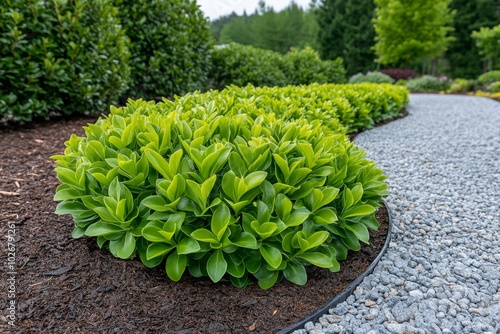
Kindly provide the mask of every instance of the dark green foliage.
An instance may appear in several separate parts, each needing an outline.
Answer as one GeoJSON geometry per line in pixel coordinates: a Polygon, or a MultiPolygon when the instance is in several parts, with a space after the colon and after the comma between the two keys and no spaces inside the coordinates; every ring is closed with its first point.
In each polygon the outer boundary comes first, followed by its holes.
{"type": "Polygon", "coordinates": [[[285,86],[288,82],[286,74],[290,72],[290,65],[281,54],[272,51],[255,48],[251,46],[245,46],[234,43],[215,48],[212,55],[212,71],[210,75],[211,82],[211,86],[215,88],[221,89],[229,85],[244,86],[248,84],[252,84],[256,86],[285,86]]]}
{"type": "Polygon", "coordinates": [[[290,52],[285,55],[285,59],[291,64],[290,70],[287,74],[288,80],[287,84],[296,85],[316,83],[341,83],[345,82],[345,72],[342,59],[338,58],[334,60],[322,61],[319,56],[318,52],[308,46],[303,50],[293,48],[290,52]]]}
{"type": "Polygon", "coordinates": [[[189,94],[176,100],[159,103],[129,100],[127,107],[110,109],[112,114],[86,127],[86,137],[70,136],[64,154],[52,157],[58,164],[56,170],[60,182],[54,199],[61,202],[55,211],[59,214],[72,214],[75,224],[73,237],[96,237],[99,247],[107,249],[115,256],[124,259],[138,256],[147,267],[154,267],[163,263],[167,276],[178,282],[187,270],[194,277],[207,276],[215,283],[228,278],[236,287],[244,287],[256,280],[261,288],[267,289],[284,278],[301,286],[307,282],[306,266],[312,265],[334,271],[340,270],[339,260],[345,260],[348,250],[359,251],[362,243],[369,244],[369,229],[377,229],[379,225],[374,214],[382,198],[388,193],[384,174],[347,137],[316,120],[309,121],[304,112],[294,116],[292,109],[300,107],[311,116],[319,111],[302,98],[308,95],[314,103],[329,103],[329,115],[351,114],[361,122],[366,116],[360,109],[372,112],[394,111],[407,102],[408,91],[400,87],[376,85],[314,86],[277,88],[231,87],[228,91],[189,94]],[[262,111],[280,106],[292,118],[286,119],[278,114],[262,111]],[[257,107],[267,96],[269,104],[257,107]]]}
{"type": "Polygon", "coordinates": [[[475,78],[483,72],[483,60],[471,35],[474,30],[478,30],[482,27],[491,27],[500,24],[500,10],[497,0],[452,0],[450,7],[456,11],[453,24],[455,30],[453,34],[455,39],[450,45],[445,57],[450,61],[450,67],[449,74],[453,77],[475,78]]]}
{"type": "Polygon", "coordinates": [[[229,22],[222,27],[219,38],[218,37],[219,44],[225,44],[236,43],[244,45],[255,45],[256,41],[256,37],[254,32],[250,23],[250,19],[247,15],[241,16],[236,16],[236,15],[231,18],[229,22]]]}
{"type": "Polygon", "coordinates": [[[220,39],[222,29],[230,22],[232,21],[232,19],[238,16],[234,11],[230,14],[225,16],[223,16],[210,23],[210,30],[215,40],[219,41],[220,39]]]}
{"type": "Polygon", "coordinates": [[[167,97],[205,87],[210,63],[210,56],[212,45],[212,40],[207,21],[194,0],[116,0],[120,9],[119,14],[128,35],[132,43],[131,50],[132,86],[128,93],[129,96],[145,98],[159,98],[163,96],[167,97]]]}
{"type": "Polygon", "coordinates": [[[342,64],[342,59],[337,59],[333,61],[322,61],[316,51],[309,47],[302,50],[296,49],[285,55],[279,53],[250,46],[245,46],[234,43],[227,45],[215,47],[212,57],[211,87],[221,89],[229,85],[243,86],[250,84],[257,86],[280,86],[316,83],[345,83],[345,71],[342,64]]]}
{"type": "Polygon", "coordinates": [[[316,35],[319,28],[312,9],[305,11],[293,2],[286,8],[278,13],[271,8],[266,6],[265,2],[261,2],[259,10],[248,16],[245,12],[241,17],[234,14],[215,20],[211,25],[212,34],[216,37],[218,44],[225,44],[236,43],[284,53],[288,52],[293,47],[298,47],[302,48],[306,46],[317,47],[316,35]]]}
{"type": "Polygon", "coordinates": [[[374,63],[375,55],[372,49],[375,35],[373,23],[375,5],[373,0],[322,0],[316,12],[320,28],[318,37],[320,54],[323,59],[334,59],[342,56],[348,75],[374,69],[375,65],[374,63]]]}
{"type": "Polygon", "coordinates": [[[49,112],[57,112],[67,114],[82,112],[102,112],[117,100],[126,87],[129,75],[128,59],[129,55],[129,42],[116,17],[117,9],[108,0],[89,1],[85,0],[55,1],[0,0],[0,121],[26,122],[35,117],[49,118],[49,112]]]}

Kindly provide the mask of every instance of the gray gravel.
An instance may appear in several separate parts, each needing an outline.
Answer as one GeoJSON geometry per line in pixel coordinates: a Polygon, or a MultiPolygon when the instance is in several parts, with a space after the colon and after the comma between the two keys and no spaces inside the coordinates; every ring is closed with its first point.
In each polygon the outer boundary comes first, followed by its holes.
{"type": "Polygon", "coordinates": [[[387,199],[392,212],[394,225],[392,241],[387,252],[374,270],[345,302],[332,309],[315,324],[311,322],[293,334],[346,333],[405,333],[500,333],[500,103],[484,98],[463,96],[411,95],[409,107],[410,116],[359,135],[354,142],[366,149],[369,158],[375,160],[388,176],[391,193],[387,199]]]}

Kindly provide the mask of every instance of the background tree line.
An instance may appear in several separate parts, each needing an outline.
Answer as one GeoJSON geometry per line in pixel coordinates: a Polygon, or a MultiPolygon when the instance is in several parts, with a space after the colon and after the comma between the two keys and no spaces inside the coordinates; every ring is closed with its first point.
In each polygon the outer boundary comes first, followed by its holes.
{"type": "Polygon", "coordinates": [[[238,43],[285,53],[293,47],[310,46],[319,51],[322,59],[334,59],[342,57],[348,75],[386,67],[400,67],[411,68],[421,73],[445,73],[453,77],[473,78],[491,68],[492,63],[486,63],[481,55],[471,34],[483,27],[490,28],[500,24],[500,1],[496,0],[321,0],[312,0],[308,8],[304,9],[293,2],[284,10],[277,12],[261,0],[258,9],[250,15],[246,13],[240,16],[234,13],[211,22],[211,31],[218,44],[238,43]]]}

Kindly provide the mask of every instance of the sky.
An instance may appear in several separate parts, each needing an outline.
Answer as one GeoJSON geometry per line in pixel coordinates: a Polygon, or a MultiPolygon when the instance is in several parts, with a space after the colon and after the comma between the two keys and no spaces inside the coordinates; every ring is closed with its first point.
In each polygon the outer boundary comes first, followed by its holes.
{"type": "MultiPolygon", "coordinates": [[[[244,9],[249,14],[253,13],[258,6],[259,0],[197,0],[197,4],[201,6],[201,9],[204,13],[211,21],[221,16],[229,14],[233,11],[240,15],[243,14],[244,9]]],[[[272,7],[277,11],[279,11],[287,7],[293,0],[266,0],[266,5],[272,7]]],[[[295,3],[304,8],[308,7],[310,0],[295,0],[295,3]]]]}

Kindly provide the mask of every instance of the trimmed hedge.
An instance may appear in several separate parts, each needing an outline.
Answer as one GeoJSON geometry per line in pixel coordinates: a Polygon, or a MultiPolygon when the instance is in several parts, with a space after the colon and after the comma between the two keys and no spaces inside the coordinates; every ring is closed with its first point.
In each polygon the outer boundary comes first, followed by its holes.
{"type": "Polygon", "coordinates": [[[177,98],[175,103],[171,107],[187,111],[199,108],[214,108],[224,115],[232,115],[244,113],[253,117],[271,113],[284,120],[295,120],[304,118],[311,122],[318,122],[326,126],[336,133],[349,133],[372,127],[375,123],[398,116],[400,111],[408,102],[409,96],[408,90],[404,87],[387,84],[367,84],[346,85],[326,84],[322,85],[316,84],[305,86],[269,87],[256,87],[252,86],[242,87],[231,86],[221,91],[210,91],[202,94],[194,93],[177,98]]]}
{"type": "Polygon", "coordinates": [[[66,114],[86,112],[97,113],[107,109],[110,104],[115,103],[126,88],[130,72],[128,67],[129,51],[129,41],[116,17],[118,9],[108,0],[41,1],[4,0],[0,2],[0,122],[28,122],[34,117],[49,118],[49,112],[57,112],[66,114]]]}
{"type": "Polygon", "coordinates": [[[370,103],[387,112],[407,102],[408,92],[402,87],[367,85],[313,85],[309,86],[277,88],[233,87],[221,92],[195,93],[170,101],[159,103],[130,100],[125,108],[111,108],[111,114],[86,127],[86,137],[72,136],[66,143],[65,154],[52,157],[58,165],[56,171],[62,184],[57,188],[55,200],[62,201],[57,208],[57,214],[71,214],[75,222],[74,237],[96,236],[98,245],[108,249],[115,256],[126,259],[138,256],[147,267],[154,267],[164,262],[167,275],[177,282],[187,269],[192,276],[207,276],[216,283],[226,276],[235,286],[243,287],[256,280],[260,287],[269,288],[284,277],[295,284],[305,284],[307,280],[305,266],[313,265],[335,271],[339,270],[338,260],[346,259],[348,250],[360,250],[360,242],[369,243],[368,229],[379,228],[374,213],[386,191],[385,177],[372,161],[365,159],[364,153],[325,120],[312,120],[314,114],[326,113],[331,119],[341,114],[336,106],[344,105],[342,110],[356,115],[370,103]],[[351,106],[349,98],[340,99],[346,93],[354,102],[351,106]]]}
{"type": "Polygon", "coordinates": [[[196,90],[205,88],[208,81],[207,75],[211,65],[210,58],[213,42],[209,29],[209,23],[194,0],[116,0],[120,9],[118,13],[122,23],[131,41],[131,55],[130,63],[132,70],[132,85],[127,93],[128,97],[151,99],[157,99],[196,90]]]}
{"type": "Polygon", "coordinates": [[[301,50],[293,48],[286,56],[273,51],[232,43],[230,44],[216,47],[212,55],[213,68],[210,75],[212,87],[220,89],[230,85],[244,86],[248,84],[256,86],[280,86],[317,83],[345,83],[345,72],[341,59],[322,61],[316,51],[309,47],[301,50]]]}
{"type": "Polygon", "coordinates": [[[273,51],[260,49],[250,46],[245,46],[234,43],[222,46],[216,46],[212,54],[212,68],[209,76],[211,80],[210,85],[215,88],[220,89],[230,85],[244,86],[250,84],[257,86],[284,86],[288,84],[288,80],[287,75],[292,71],[291,64],[285,60],[281,54],[273,51]]]}

